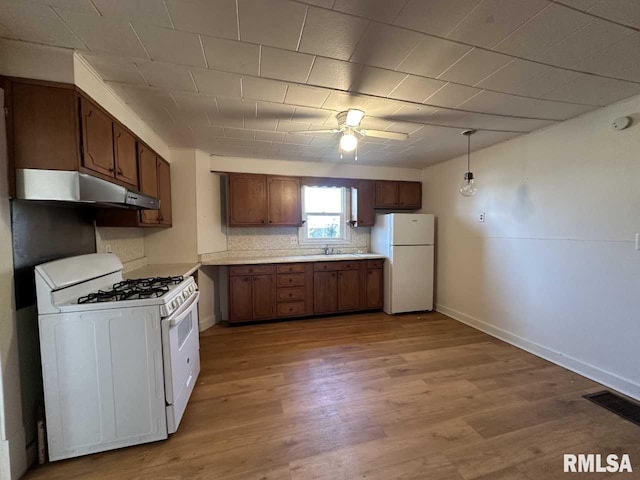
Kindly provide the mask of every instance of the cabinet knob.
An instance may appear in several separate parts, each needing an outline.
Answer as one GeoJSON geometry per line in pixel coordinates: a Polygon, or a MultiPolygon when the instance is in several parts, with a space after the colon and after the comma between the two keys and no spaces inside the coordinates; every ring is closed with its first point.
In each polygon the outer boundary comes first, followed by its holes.
{"type": "Polygon", "coordinates": [[[292,279],[289,279],[289,283],[292,283],[292,279]]]}
{"type": "Polygon", "coordinates": [[[113,172],[114,170],[114,168],[113,167],[109,167],[108,170],[109,172],[113,172]]]}
{"type": "Polygon", "coordinates": [[[293,310],[293,308],[291,307],[289,307],[289,312],[292,312],[293,310]]]}
{"type": "Polygon", "coordinates": [[[121,175],[123,174],[123,170],[120,168],[118,168],[117,171],[118,174],[121,175]]]}
{"type": "Polygon", "coordinates": [[[261,220],[261,223],[264,224],[265,222],[265,220],[261,220]]]}
{"type": "Polygon", "coordinates": [[[273,223],[270,219],[268,223],[273,223]]]}

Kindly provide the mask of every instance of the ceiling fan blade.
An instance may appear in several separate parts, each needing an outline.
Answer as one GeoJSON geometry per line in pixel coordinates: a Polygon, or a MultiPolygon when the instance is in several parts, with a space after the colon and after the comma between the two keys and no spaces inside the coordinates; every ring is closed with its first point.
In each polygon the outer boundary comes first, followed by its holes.
{"type": "Polygon", "coordinates": [[[334,134],[340,132],[340,130],[338,129],[323,129],[319,130],[311,130],[297,131],[293,131],[287,132],[290,134],[307,135],[328,134],[334,134]]]}
{"type": "Polygon", "coordinates": [[[390,139],[397,140],[406,140],[409,136],[408,134],[404,133],[387,131],[383,130],[378,130],[364,129],[360,131],[363,135],[373,137],[390,139]]]}

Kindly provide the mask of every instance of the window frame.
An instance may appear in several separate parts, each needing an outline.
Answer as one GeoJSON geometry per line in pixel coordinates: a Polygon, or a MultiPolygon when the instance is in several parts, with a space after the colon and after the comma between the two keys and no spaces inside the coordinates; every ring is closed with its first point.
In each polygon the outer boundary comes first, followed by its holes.
{"type": "Polygon", "coordinates": [[[350,210],[349,202],[350,196],[346,187],[330,186],[325,187],[313,185],[303,185],[301,189],[301,211],[303,224],[298,230],[300,245],[348,245],[350,242],[350,228],[348,217],[350,210]],[[338,188],[341,192],[341,206],[342,212],[337,212],[307,213],[305,207],[305,188],[338,188]],[[308,238],[308,215],[312,216],[335,215],[340,217],[341,233],[340,238],[329,239],[325,238],[308,238]]]}

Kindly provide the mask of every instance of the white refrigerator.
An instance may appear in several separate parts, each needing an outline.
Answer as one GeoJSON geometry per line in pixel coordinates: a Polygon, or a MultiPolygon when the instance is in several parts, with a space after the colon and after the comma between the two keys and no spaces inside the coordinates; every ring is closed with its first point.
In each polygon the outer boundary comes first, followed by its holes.
{"type": "Polygon", "coordinates": [[[434,248],[435,244],[434,227],[434,214],[389,213],[377,215],[371,234],[372,252],[388,257],[384,267],[384,311],[388,314],[433,310],[434,280],[434,248]]]}

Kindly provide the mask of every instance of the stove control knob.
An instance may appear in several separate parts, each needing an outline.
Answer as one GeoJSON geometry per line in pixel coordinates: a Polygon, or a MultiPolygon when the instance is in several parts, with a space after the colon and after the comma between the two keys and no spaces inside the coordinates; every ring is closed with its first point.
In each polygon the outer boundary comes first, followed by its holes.
{"type": "Polygon", "coordinates": [[[187,299],[189,295],[189,291],[186,290],[182,292],[182,296],[185,300],[187,299]]]}

